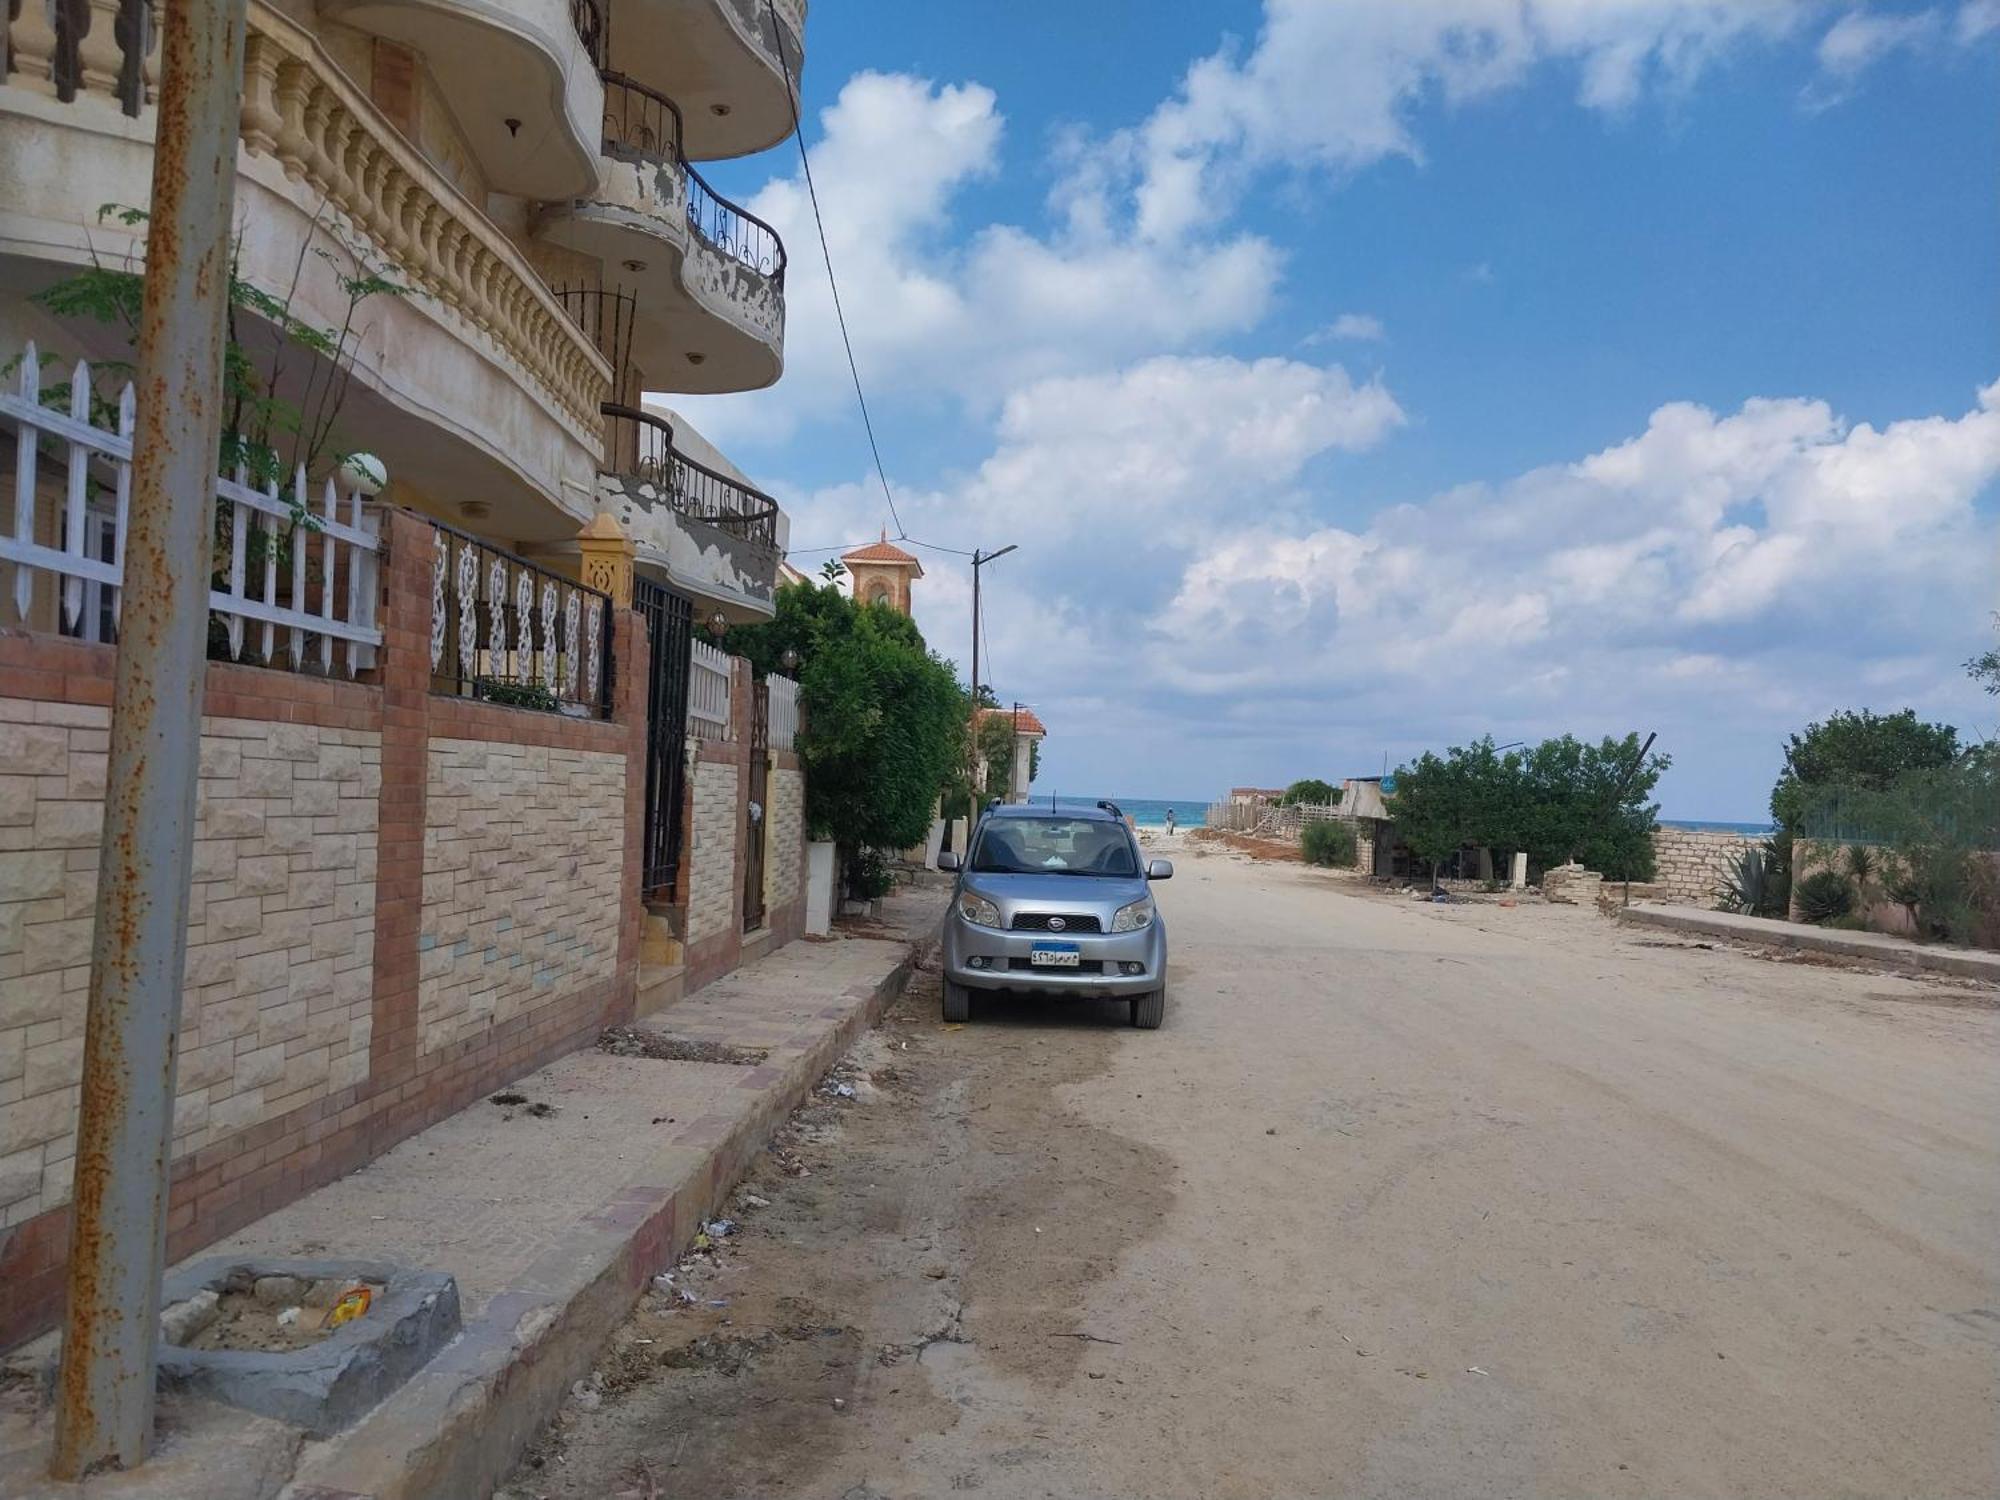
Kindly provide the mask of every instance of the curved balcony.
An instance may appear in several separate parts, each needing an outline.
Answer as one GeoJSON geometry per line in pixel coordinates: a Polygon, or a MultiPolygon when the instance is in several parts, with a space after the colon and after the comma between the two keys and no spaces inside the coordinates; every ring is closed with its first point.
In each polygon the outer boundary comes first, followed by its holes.
{"type": "Polygon", "coordinates": [[[735,157],[762,151],[786,139],[794,130],[803,60],[805,0],[623,0],[616,13],[607,65],[679,101],[687,113],[686,153],[696,161],[735,157]]]}
{"type": "Polygon", "coordinates": [[[605,277],[635,293],[628,348],[651,389],[693,393],[719,393],[760,388],[774,383],[782,372],[785,249],[771,226],[718,194],[687,161],[682,148],[682,114],[672,100],[620,74],[606,72],[603,146],[594,193],[542,211],[536,231],[542,238],[603,262],[605,277]]]}
{"type": "Polygon", "coordinates": [[[665,574],[670,582],[735,619],[765,618],[771,614],[779,559],[777,501],[743,481],[702,462],[676,446],[672,423],[637,406],[607,402],[602,409],[606,421],[607,455],[597,488],[600,508],[616,516],[636,545],[636,562],[665,574]]]}
{"type": "Polygon", "coordinates": [[[492,189],[536,200],[564,199],[588,190],[596,175],[602,92],[599,75],[607,35],[602,0],[326,0],[322,12],[329,18],[419,51],[448,103],[479,169],[492,189]]]}

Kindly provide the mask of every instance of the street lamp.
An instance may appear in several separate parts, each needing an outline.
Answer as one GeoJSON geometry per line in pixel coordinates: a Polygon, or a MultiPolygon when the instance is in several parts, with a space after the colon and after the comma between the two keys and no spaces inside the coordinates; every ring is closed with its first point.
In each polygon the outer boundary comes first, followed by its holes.
{"type": "Polygon", "coordinates": [[[978,734],[980,706],[980,656],[982,598],[981,589],[981,567],[1016,550],[1019,544],[1010,544],[988,554],[975,549],[972,559],[973,579],[971,701],[971,719],[969,741],[969,786],[974,789],[969,795],[969,815],[975,810],[978,757],[978,734]]]}

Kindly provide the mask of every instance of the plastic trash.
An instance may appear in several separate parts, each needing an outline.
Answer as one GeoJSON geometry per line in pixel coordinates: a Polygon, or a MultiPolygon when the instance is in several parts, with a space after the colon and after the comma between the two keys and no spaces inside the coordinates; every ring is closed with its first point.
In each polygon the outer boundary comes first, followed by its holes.
{"type": "Polygon", "coordinates": [[[737,1228],[735,1221],[725,1218],[721,1218],[710,1222],[706,1226],[706,1233],[714,1239],[726,1238],[735,1233],[737,1228]]]}

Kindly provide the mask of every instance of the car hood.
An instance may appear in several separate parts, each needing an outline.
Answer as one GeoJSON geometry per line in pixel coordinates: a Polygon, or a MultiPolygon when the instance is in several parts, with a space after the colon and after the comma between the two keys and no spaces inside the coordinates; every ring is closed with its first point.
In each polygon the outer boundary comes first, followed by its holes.
{"type": "Polygon", "coordinates": [[[1148,883],[1143,877],[1070,876],[1033,874],[969,873],[963,877],[963,888],[1001,904],[1004,909],[1029,909],[1056,912],[1093,911],[1100,907],[1116,908],[1138,900],[1147,893],[1148,883]]]}

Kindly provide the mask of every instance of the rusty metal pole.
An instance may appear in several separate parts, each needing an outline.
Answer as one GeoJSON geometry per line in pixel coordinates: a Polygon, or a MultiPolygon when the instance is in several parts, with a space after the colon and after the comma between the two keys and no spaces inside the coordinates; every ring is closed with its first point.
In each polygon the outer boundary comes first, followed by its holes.
{"type": "Polygon", "coordinates": [[[235,177],[247,0],[170,0],[163,8],[162,69],[139,347],[132,477],[75,1169],[67,1302],[51,1473],[60,1480],[144,1462],[152,1442],[160,1296],[195,804],[235,177]]]}

